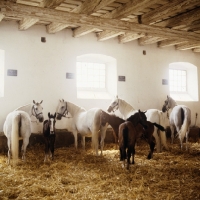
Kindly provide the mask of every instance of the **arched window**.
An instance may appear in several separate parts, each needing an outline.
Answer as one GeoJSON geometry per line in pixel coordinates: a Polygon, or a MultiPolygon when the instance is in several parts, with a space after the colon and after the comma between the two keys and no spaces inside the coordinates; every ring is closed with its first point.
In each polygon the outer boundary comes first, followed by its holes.
{"type": "Polygon", "coordinates": [[[4,95],[4,50],[0,50],[0,97],[3,97],[4,95]]]}
{"type": "Polygon", "coordinates": [[[111,97],[117,93],[117,78],[116,63],[116,59],[109,56],[98,54],[83,54],[85,55],[78,56],[76,62],[76,74],[77,94],[77,98],[88,99],[111,99],[111,97]]]}
{"type": "Polygon", "coordinates": [[[198,92],[197,67],[190,63],[184,62],[174,62],[176,63],[171,63],[169,66],[169,84],[170,96],[176,100],[179,101],[198,101],[198,92]]]}

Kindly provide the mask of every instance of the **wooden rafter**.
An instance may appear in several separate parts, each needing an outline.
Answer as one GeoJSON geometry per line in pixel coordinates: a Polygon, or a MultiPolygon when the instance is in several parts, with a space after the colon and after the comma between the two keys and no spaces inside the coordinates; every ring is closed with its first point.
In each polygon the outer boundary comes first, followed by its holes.
{"type": "Polygon", "coordinates": [[[139,38],[139,44],[142,45],[152,44],[166,39],[167,38],[154,37],[150,36],[147,36],[139,38]]]}
{"type": "Polygon", "coordinates": [[[85,26],[80,26],[82,27],[79,27],[73,30],[73,37],[79,37],[92,32],[96,30],[96,28],[93,28],[85,26]]]}
{"type": "Polygon", "coordinates": [[[166,4],[157,8],[156,9],[146,13],[147,14],[143,14],[141,18],[142,23],[147,24],[149,24],[157,21],[161,19],[165,19],[169,17],[167,16],[173,16],[177,14],[177,10],[180,10],[180,8],[186,10],[192,8],[197,5],[199,5],[200,7],[200,1],[198,0],[189,0],[185,1],[181,0],[174,0],[172,1],[168,1],[170,2],[166,4]]]}
{"type": "Polygon", "coordinates": [[[92,13],[97,11],[108,5],[113,2],[115,1],[113,0],[85,0],[83,4],[82,2],[82,4],[77,10],[76,8],[76,13],[86,14],[88,15],[92,14],[92,13]]]}
{"type": "Polygon", "coordinates": [[[158,42],[158,47],[162,47],[160,48],[164,47],[167,47],[179,44],[186,43],[188,42],[177,40],[165,40],[163,41],[158,42]]]}
{"type": "Polygon", "coordinates": [[[0,13],[0,23],[5,16],[4,14],[0,13]]]}
{"type": "Polygon", "coordinates": [[[60,4],[64,2],[64,0],[43,0],[43,2],[39,5],[42,7],[51,8],[55,8],[60,5],[60,4]]]}
{"type": "Polygon", "coordinates": [[[97,17],[91,16],[87,16],[83,14],[69,13],[55,10],[46,8],[32,7],[23,5],[15,4],[6,1],[0,2],[0,6],[3,15],[10,17],[26,18],[28,16],[35,18],[38,18],[43,21],[60,23],[65,24],[73,24],[77,26],[87,26],[93,28],[98,28],[104,30],[109,30],[123,32],[143,33],[144,32],[154,36],[155,32],[160,37],[172,39],[176,40],[180,39],[193,42],[200,41],[200,35],[195,33],[183,31],[169,29],[156,26],[152,26],[148,25],[127,22],[115,19],[101,19],[97,17]]]}
{"type": "Polygon", "coordinates": [[[158,1],[154,0],[150,0],[152,1],[146,0],[133,0],[135,1],[131,1],[120,7],[116,9],[109,13],[108,13],[101,17],[106,18],[111,18],[120,19],[128,16],[129,15],[133,14],[134,12],[138,12],[147,7],[156,3],[158,1]]]}
{"type": "Polygon", "coordinates": [[[69,26],[69,24],[57,23],[53,22],[55,23],[51,23],[51,24],[47,26],[47,32],[50,33],[55,33],[62,30],[67,27],[69,26]]]}
{"type": "Polygon", "coordinates": [[[185,26],[190,25],[192,22],[200,19],[200,7],[199,7],[197,8],[196,8],[192,10],[185,13],[179,15],[175,17],[169,19],[162,22],[157,23],[156,25],[164,27],[168,27],[172,28],[170,27],[185,26]]]}
{"type": "Polygon", "coordinates": [[[29,18],[22,18],[24,19],[20,20],[19,25],[19,30],[25,30],[29,28],[39,21],[39,19],[37,18],[33,18],[27,17],[29,18]]]}
{"type": "Polygon", "coordinates": [[[175,46],[176,48],[176,50],[186,50],[196,48],[200,48],[200,43],[186,43],[184,44],[179,44],[175,46]]]}
{"type": "Polygon", "coordinates": [[[97,34],[98,41],[104,41],[118,36],[122,34],[124,34],[124,32],[120,31],[122,32],[116,31],[104,30],[106,31],[103,31],[97,34]]]}
{"type": "Polygon", "coordinates": [[[194,47],[193,52],[199,53],[200,52],[200,48],[195,48],[194,47]]]}
{"type": "Polygon", "coordinates": [[[145,36],[145,34],[143,33],[124,33],[126,34],[119,35],[118,40],[119,38],[119,43],[124,43],[132,41],[145,36]]]}

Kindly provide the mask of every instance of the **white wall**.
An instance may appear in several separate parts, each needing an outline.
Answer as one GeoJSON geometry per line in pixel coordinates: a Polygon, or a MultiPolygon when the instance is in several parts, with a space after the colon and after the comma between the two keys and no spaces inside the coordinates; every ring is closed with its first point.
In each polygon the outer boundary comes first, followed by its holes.
{"type": "MultiPolygon", "coordinates": [[[[11,111],[20,106],[30,103],[34,100],[38,102],[43,100],[44,114],[47,119],[47,112],[55,112],[59,99],[64,99],[88,109],[94,107],[98,107],[106,110],[111,100],[81,100],[76,98],[76,88],[75,79],[66,79],[66,72],[75,73],[76,57],[85,54],[94,53],[107,55],[113,57],[117,60],[117,74],[126,76],[126,82],[118,82],[118,96],[131,104],[136,109],[161,108],[166,97],[169,92],[168,86],[162,84],[162,79],[168,79],[168,67],[171,62],[189,62],[198,67],[198,77],[200,77],[199,71],[200,63],[200,54],[189,51],[176,51],[173,47],[161,49],[157,48],[156,45],[139,46],[136,40],[126,44],[119,44],[117,38],[102,42],[98,42],[96,37],[93,33],[77,38],[73,38],[71,30],[64,30],[55,34],[47,34],[44,26],[36,25],[25,31],[18,31],[18,27],[17,23],[11,22],[0,22],[0,49],[5,50],[5,84],[4,97],[0,99],[0,131],[2,131],[4,122],[7,114],[11,111]],[[18,70],[18,77],[7,76],[7,69],[14,69],[18,70]],[[46,37],[46,43],[41,43],[41,37],[46,37]],[[146,55],[143,55],[143,50],[146,50],[146,55]]],[[[200,102],[180,102],[191,107],[193,117],[192,124],[194,123],[194,118],[196,111],[200,115],[200,102]]],[[[57,123],[57,128],[65,128],[65,124],[69,119],[63,119],[62,122],[57,123]]],[[[33,124],[33,128],[34,132],[41,131],[41,126],[33,124]]],[[[200,116],[196,124],[200,126],[200,116]]]]}

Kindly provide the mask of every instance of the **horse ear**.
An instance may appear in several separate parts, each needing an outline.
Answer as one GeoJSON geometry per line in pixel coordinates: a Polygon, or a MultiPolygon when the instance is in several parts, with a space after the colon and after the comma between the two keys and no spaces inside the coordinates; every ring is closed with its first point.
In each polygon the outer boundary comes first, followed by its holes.
{"type": "Polygon", "coordinates": [[[39,103],[42,104],[43,100],[39,103]]]}
{"type": "Polygon", "coordinates": [[[64,99],[61,100],[64,102],[64,99]]]}
{"type": "Polygon", "coordinates": [[[48,112],[48,116],[50,119],[50,112],[48,112]]]}
{"type": "Polygon", "coordinates": [[[33,103],[36,104],[35,100],[33,100],[33,103]]]}
{"type": "Polygon", "coordinates": [[[118,95],[116,95],[117,100],[118,99],[118,95]]]}

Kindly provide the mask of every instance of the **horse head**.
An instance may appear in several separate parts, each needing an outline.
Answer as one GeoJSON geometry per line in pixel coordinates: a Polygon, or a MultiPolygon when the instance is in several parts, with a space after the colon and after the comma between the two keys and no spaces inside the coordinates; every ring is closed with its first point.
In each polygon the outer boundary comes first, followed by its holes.
{"type": "Polygon", "coordinates": [[[116,97],[111,103],[107,110],[109,112],[113,112],[119,108],[119,100],[117,95],[116,97]]]}
{"type": "Polygon", "coordinates": [[[139,122],[146,130],[147,128],[147,119],[146,114],[145,116],[146,111],[142,112],[141,110],[140,112],[140,108],[138,111],[139,115],[139,122]]]}
{"type": "Polygon", "coordinates": [[[41,105],[43,101],[43,99],[40,103],[36,103],[34,99],[33,101],[34,105],[33,104],[32,111],[32,115],[36,117],[39,121],[39,122],[43,122],[44,119],[42,109],[43,111],[43,107],[41,105]]]}
{"type": "Polygon", "coordinates": [[[57,110],[57,119],[59,120],[63,119],[61,118],[63,117],[67,116],[65,115],[68,114],[67,103],[67,101],[66,103],[63,99],[61,100],[60,100],[57,110]]]}
{"type": "Polygon", "coordinates": [[[138,110],[138,112],[136,112],[127,119],[127,121],[131,121],[135,127],[139,122],[146,130],[147,126],[147,119],[146,114],[145,116],[146,111],[142,112],[143,111],[138,110]]]}
{"type": "Polygon", "coordinates": [[[167,97],[167,101],[166,99],[162,108],[162,111],[165,112],[177,105],[175,101],[175,100],[168,96],[167,97]]]}
{"type": "Polygon", "coordinates": [[[48,116],[49,120],[48,121],[50,129],[50,134],[55,134],[55,127],[56,119],[55,121],[56,117],[56,113],[53,115],[52,113],[51,115],[49,111],[48,116]]]}

